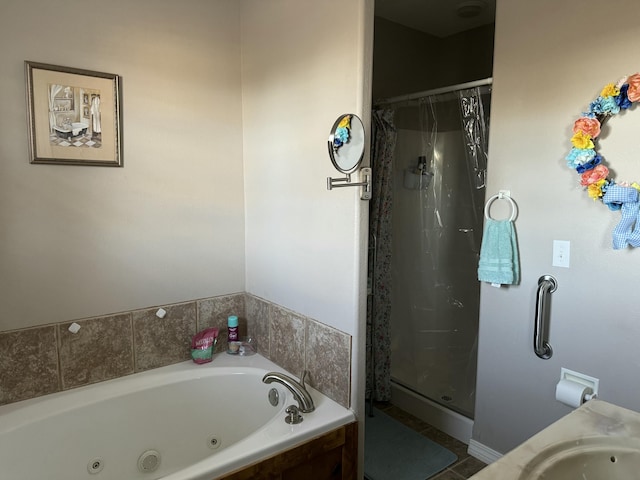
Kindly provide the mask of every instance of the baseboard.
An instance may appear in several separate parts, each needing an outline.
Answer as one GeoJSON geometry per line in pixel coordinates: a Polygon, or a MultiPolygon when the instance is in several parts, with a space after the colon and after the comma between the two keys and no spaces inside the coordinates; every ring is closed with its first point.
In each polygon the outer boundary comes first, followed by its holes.
{"type": "Polygon", "coordinates": [[[417,417],[442,431],[468,445],[471,438],[473,424],[473,420],[450,410],[394,382],[391,383],[392,392],[392,403],[399,408],[417,417]]]}
{"type": "Polygon", "coordinates": [[[468,453],[477,459],[482,461],[487,464],[490,464],[500,459],[504,455],[472,439],[468,442],[468,453]]]}

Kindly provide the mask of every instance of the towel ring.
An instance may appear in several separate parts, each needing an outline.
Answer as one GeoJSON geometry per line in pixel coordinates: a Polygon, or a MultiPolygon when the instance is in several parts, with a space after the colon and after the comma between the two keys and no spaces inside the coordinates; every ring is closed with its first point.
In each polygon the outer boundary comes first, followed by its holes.
{"type": "Polygon", "coordinates": [[[486,203],[484,210],[484,214],[486,219],[491,219],[489,213],[490,207],[493,202],[498,199],[502,199],[507,200],[510,204],[512,212],[510,217],[508,221],[514,221],[517,215],[517,206],[513,200],[510,196],[503,193],[499,193],[490,197],[486,203]]]}

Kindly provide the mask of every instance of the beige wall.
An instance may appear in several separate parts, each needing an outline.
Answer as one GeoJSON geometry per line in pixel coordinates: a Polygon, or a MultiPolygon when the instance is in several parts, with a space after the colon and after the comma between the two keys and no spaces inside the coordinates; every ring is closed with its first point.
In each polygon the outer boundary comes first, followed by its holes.
{"type": "Polygon", "coordinates": [[[310,316],[351,334],[355,332],[354,304],[359,286],[357,255],[358,213],[369,204],[360,200],[359,188],[326,189],[326,177],[342,175],[332,167],[327,151],[327,139],[335,119],[342,113],[356,113],[367,122],[361,102],[363,82],[358,69],[363,41],[359,25],[361,2],[324,4],[318,8],[297,0],[245,1],[243,11],[243,99],[245,194],[247,222],[247,291],[310,316]],[[342,15],[334,15],[337,8],[342,15]]]}
{"type": "Polygon", "coordinates": [[[487,25],[444,38],[440,38],[404,26],[379,17],[375,17],[373,86],[373,98],[377,100],[491,77],[492,71],[493,39],[494,25],[487,25]]]}
{"type": "Polygon", "coordinates": [[[244,218],[240,58],[240,3],[230,0],[177,2],[165,0],[117,0],[110,2],[86,1],[3,0],[0,6],[0,106],[0,306],[0,331],[234,292],[244,291],[244,218]],[[118,74],[123,77],[124,168],[30,165],[27,148],[24,64],[28,60],[118,74]]]}
{"type": "Polygon", "coordinates": [[[364,409],[364,334],[366,255],[368,203],[361,200],[359,188],[326,189],[326,176],[343,176],[332,167],[327,151],[327,139],[335,118],[344,113],[355,113],[363,119],[367,133],[369,125],[373,0],[342,1],[248,0],[243,3],[242,55],[246,229],[247,292],[292,309],[353,336],[351,367],[351,406],[358,415],[364,409]]]}
{"type": "MultiPolygon", "coordinates": [[[[610,234],[620,215],[589,199],[578,183],[578,175],[566,167],[564,158],[569,149],[572,124],[597,96],[604,85],[636,72],[640,67],[632,52],[639,33],[640,3],[616,0],[603,4],[594,0],[498,1],[497,10],[488,196],[508,188],[520,208],[517,222],[523,282],[517,287],[497,289],[483,284],[481,298],[478,383],[474,440],[503,453],[571,410],[553,399],[562,366],[599,378],[601,399],[640,411],[640,388],[637,381],[640,326],[636,306],[639,250],[612,251],[610,234]],[[555,353],[550,360],[541,360],[533,354],[532,343],[536,282],[542,274],[553,274],[558,281],[558,290],[552,295],[550,341],[555,353]],[[571,241],[571,268],[552,267],[552,243],[554,239],[571,241]],[[610,13],[616,20],[604,26],[610,13]]],[[[620,180],[638,180],[640,174],[637,162],[639,113],[636,108],[612,120],[601,136],[602,151],[620,180]]]]}

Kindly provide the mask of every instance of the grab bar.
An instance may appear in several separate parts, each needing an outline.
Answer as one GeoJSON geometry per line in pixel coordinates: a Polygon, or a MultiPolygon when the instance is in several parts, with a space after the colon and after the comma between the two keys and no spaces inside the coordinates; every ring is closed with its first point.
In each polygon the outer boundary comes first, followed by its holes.
{"type": "Polygon", "coordinates": [[[545,275],[538,279],[538,287],[536,299],[535,326],[534,327],[534,342],[533,340],[535,354],[542,359],[547,359],[551,358],[553,351],[547,340],[543,338],[547,328],[544,321],[548,318],[547,307],[549,294],[555,292],[557,288],[557,281],[553,276],[545,275]]]}

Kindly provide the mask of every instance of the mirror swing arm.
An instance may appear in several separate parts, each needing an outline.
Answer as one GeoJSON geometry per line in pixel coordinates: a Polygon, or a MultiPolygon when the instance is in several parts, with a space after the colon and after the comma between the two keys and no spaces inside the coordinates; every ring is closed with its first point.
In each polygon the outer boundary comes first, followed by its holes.
{"type": "Polygon", "coordinates": [[[337,178],[327,177],[327,190],[331,190],[334,188],[362,186],[361,199],[364,200],[371,200],[371,187],[372,169],[368,167],[364,167],[360,169],[360,174],[364,181],[360,182],[352,182],[350,173],[346,174],[346,176],[337,178]]]}
{"type": "Polygon", "coordinates": [[[338,178],[327,177],[327,189],[347,187],[362,187],[361,200],[371,200],[372,169],[368,167],[360,168],[360,182],[352,182],[351,174],[357,170],[364,156],[365,137],[363,123],[356,114],[342,114],[335,122],[331,130],[328,141],[328,151],[333,166],[346,176],[338,178]]]}

